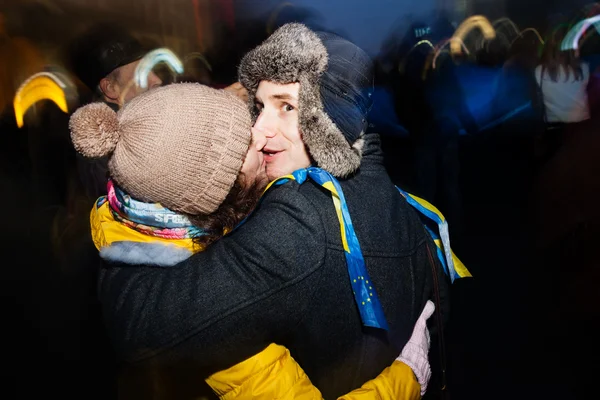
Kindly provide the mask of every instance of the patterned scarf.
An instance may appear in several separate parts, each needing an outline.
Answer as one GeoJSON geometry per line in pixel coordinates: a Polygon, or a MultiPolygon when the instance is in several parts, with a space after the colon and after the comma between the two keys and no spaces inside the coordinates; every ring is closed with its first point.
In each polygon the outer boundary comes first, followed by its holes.
{"type": "Polygon", "coordinates": [[[134,230],[147,235],[167,239],[192,239],[204,235],[204,231],[194,226],[186,216],[174,212],[162,206],[158,203],[147,203],[136,200],[132,198],[115,185],[112,180],[109,180],[107,185],[108,193],[106,197],[99,199],[96,206],[100,207],[104,202],[108,201],[110,208],[115,220],[134,230]]]}

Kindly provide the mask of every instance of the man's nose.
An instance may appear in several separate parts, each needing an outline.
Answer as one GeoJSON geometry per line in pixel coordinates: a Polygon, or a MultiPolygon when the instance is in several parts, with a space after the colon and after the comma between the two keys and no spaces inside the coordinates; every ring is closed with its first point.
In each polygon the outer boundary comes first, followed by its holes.
{"type": "Polygon", "coordinates": [[[272,125],[271,126],[269,115],[263,110],[258,117],[254,125],[254,128],[261,131],[263,135],[267,138],[271,138],[275,136],[276,131],[272,125]]]}
{"type": "Polygon", "coordinates": [[[148,75],[147,81],[148,83],[148,88],[154,88],[159,86],[162,85],[162,81],[155,73],[151,71],[148,75]]]}

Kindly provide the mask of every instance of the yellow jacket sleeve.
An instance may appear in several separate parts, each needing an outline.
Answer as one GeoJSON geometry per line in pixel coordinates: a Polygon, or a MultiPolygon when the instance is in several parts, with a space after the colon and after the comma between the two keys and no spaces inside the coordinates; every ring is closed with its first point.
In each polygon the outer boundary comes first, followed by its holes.
{"type": "Polygon", "coordinates": [[[213,390],[222,400],[267,399],[289,400],[293,399],[304,400],[323,399],[320,391],[313,385],[308,377],[297,363],[291,356],[288,349],[282,346],[271,344],[266,349],[250,358],[226,370],[217,372],[209,377],[206,381],[213,390]]]}
{"type": "Polygon", "coordinates": [[[407,365],[399,361],[394,361],[392,365],[384,370],[380,375],[364,384],[360,388],[338,398],[338,400],[392,400],[396,399],[407,400],[419,400],[421,396],[420,392],[421,388],[411,368],[407,365]]]}
{"type": "MultiPolygon", "coordinates": [[[[288,350],[282,346],[271,344],[266,349],[252,357],[226,370],[217,372],[209,377],[206,381],[222,400],[266,399],[291,400],[323,400],[320,392],[311,382],[309,378],[295,360],[291,356],[288,350]]],[[[361,387],[339,398],[345,400],[420,400],[420,386],[410,368],[405,364],[395,360],[392,365],[384,370],[378,377],[366,383],[361,387]]]]}

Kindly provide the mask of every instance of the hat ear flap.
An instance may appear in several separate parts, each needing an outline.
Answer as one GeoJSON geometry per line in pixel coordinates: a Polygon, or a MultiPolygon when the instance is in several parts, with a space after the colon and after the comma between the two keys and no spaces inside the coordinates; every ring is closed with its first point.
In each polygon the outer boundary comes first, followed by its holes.
{"type": "Polygon", "coordinates": [[[347,177],[358,170],[362,157],[362,141],[357,141],[358,146],[351,146],[337,126],[325,112],[323,106],[318,84],[311,82],[306,76],[302,75],[299,80],[300,85],[299,94],[299,129],[303,136],[303,140],[306,145],[311,156],[320,168],[326,170],[336,177],[341,178],[347,177]]]}

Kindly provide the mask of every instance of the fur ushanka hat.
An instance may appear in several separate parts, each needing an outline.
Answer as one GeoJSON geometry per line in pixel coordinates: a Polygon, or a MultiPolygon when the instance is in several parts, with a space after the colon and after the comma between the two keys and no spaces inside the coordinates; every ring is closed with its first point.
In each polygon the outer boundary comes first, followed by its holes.
{"type": "Polygon", "coordinates": [[[261,81],[265,80],[280,84],[300,82],[299,97],[299,127],[310,155],[318,167],[322,168],[340,178],[345,178],[357,171],[361,163],[363,142],[362,137],[367,127],[367,116],[372,104],[373,80],[373,64],[371,58],[360,48],[348,41],[336,35],[323,32],[314,32],[302,24],[291,23],[283,26],[273,33],[267,40],[244,56],[239,67],[239,80],[248,91],[251,112],[254,122],[258,116],[254,104],[256,92],[261,81]]]}

